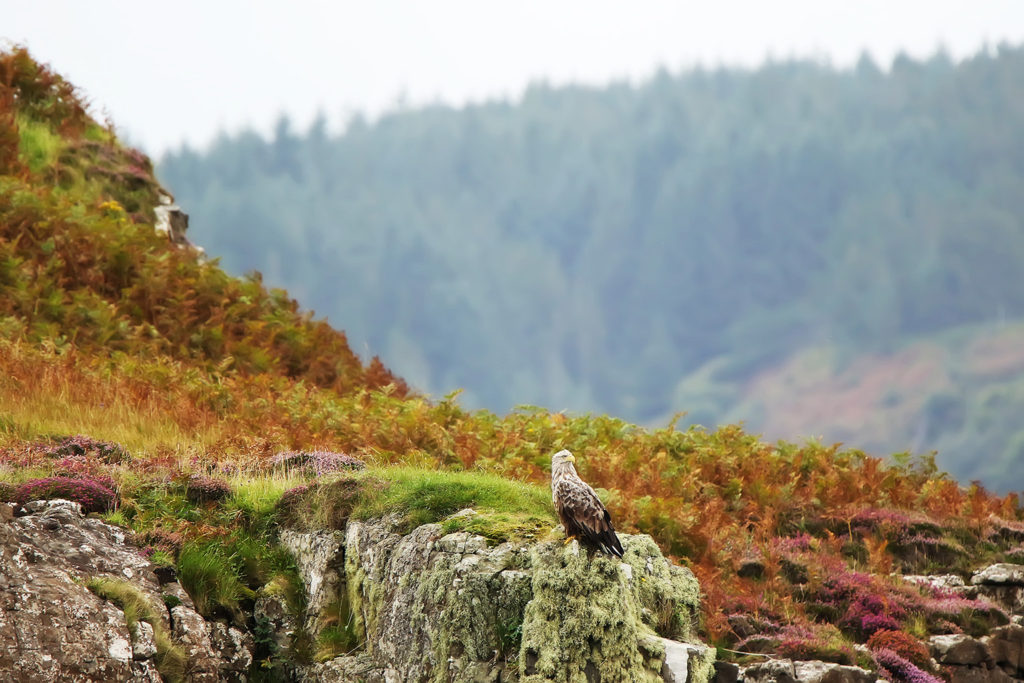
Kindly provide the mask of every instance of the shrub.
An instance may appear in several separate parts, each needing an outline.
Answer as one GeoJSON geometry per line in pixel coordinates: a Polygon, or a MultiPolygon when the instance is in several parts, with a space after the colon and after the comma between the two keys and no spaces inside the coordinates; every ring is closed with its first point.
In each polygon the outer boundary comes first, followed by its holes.
{"type": "Polygon", "coordinates": [[[78,457],[64,457],[54,465],[54,476],[89,479],[111,490],[117,490],[117,485],[113,478],[101,472],[103,466],[94,460],[78,457]]]}
{"type": "Polygon", "coordinates": [[[940,679],[915,666],[912,662],[890,650],[880,649],[872,653],[879,668],[879,673],[894,683],[944,683],[940,679]]]}
{"type": "Polygon", "coordinates": [[[345,454],[326,451],[299,452],[288,451],[277,454],[269,460],[272,467],[288,470],[300,470],[307,473],[319,476],[328,473],[343,470],[360,470],[365,468],[365,462],[345,454]]]}
{"type": "Polygon", "coordinates": [[[67,499],[81,504],[84,513],[109,511],[117,504],[117,496],[112,490],[93,479],[87,478],[71,478],[58,476],[27,481],[16,489],[13,498],[15,502],[22,504],[35,500],[67,499]]]}
{"type": "Polygon", "coordinates": [[[12,483],[0,481],[0,502],[9,502],[13,501],[16,488],[12,483]]]}
{"type": "Polygon", "coordinates": [[[930,670],[932,666],[930,653],[925,645],[908,633],[896,630],[881,630],[876,632],[867,640],[867,645],[870,650],[887,650],[909,661],[916,666],[924,670],[930,670]]]}
{"type": "Polygon", "coordinates": [[[806,640],[796,639],[787,639],[780,642],[776,649],[776,654],[780,657],[796,660],[817,660],[847,665],[853,665],[856,661],[855,651],[849,644],[839,645],[815,639],[806,640]]]}
{"type": "Polygon", "coordinates": [[[188,479],[186,486],[186,498],[191,502],[198,504],[223,500],[232,494],[232,489],[227,482],[206,476],[194,475],[188,479]]]}
{"type": "Polygon", "coordinates": [[[183,540],[181,534],[164,530],[160,528],[155,528],[143,533],[139,539],[143,543],[153,546],[157,549],[163,550],[172,553],[176,552],[181,548],[183,540]]]}
{"type": "Polygon", "coordinates": [[[124,447],[116,443],[97,440],[83,435],[64,437],[55,444],[44,449],[47,455],[54,458],[74,456],[93,456],[108,464],[122,463],[129,459],[129,454],[124,447]]]}
{"type": "Polygon", "coordinates": [[[303,509],[305,505],[304,496],[312,489],[314,485],[309,484],[299,486],[286,490],[282,495],[278,501],[275,508],[281,525],[287,527],[297,526],[301,524],[301,520],[304,518],[303,509]]]}

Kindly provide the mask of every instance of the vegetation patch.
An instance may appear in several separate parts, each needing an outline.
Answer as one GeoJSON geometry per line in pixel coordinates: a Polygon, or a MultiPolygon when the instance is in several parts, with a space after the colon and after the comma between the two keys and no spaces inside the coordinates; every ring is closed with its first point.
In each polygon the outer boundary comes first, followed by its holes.
{"type": "Polygon", "coordinates": [[[276,455],[269,460],[269,465],[273,468],[292,473],[297,473],[320,476],[333,472],[348,470],[359,470],[364,469],[366,465],[363,461],[346,454],[323,451],[302,452],[288,451],[276,455]]]}
{"type": "Polygon", "coordinates": [[[298,526],[309,528],[342,528],[348,518],[373,518],[397,514],[405,529],[441,521],[446,532],[465,530],[497,541],[535,537],[555,523],[548,489],[481,472],[455,472],[406,467],[384,467],[345,475],[286,493],[281,502],[284,516],[298,526]],[[471,507],[475,514],[451,516],[457,512],[471,507]]]}
{"type": "Polygon", "coordinates": [[[185,491],[186,497],[191,503],[202,504],[221,501],[232,494],[231,486],[225,481],[206,476],[194,475],[187,480],[185,491]]]}
{"type": "Polygon", "coordinates": [[[178,555],[177,562],[178,579],[193,601],[199,613],[208,618],[228,617],[243,625],[246,621],[243,611],[243,605],[255,597],[254,592],[244,584],[239,565],[240,556],[225,548],[224,544],[216,541],[194,541],[184,545],[178,555]]]}
{"type": "Polygon", "coordinates": [[[87,478],[75,478],[59,476],[40,479],[34,479],[21,484],[15,491],[12,497],[15,503],[23,504],[35,500],[65,499],[81,504],[83,512],[104,512],[112,509],[117,503],[117,494],[98,480],[87,478]]]}

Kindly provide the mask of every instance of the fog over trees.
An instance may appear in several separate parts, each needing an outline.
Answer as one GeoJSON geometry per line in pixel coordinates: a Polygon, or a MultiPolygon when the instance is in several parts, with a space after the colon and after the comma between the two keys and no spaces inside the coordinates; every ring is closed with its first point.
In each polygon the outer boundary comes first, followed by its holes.
{"type": "Polygon", "coordinates": [[[923,62],[900,56],[884,68],[865,58],[848,71],[813,62],[770,63],[755,71],[722,69],[659,73],[640,85],[615,84],[602,88],[532,86],[519,101],[395,111],[372,123],[355,117],[342,135],[331,135],[323,118],[299,132],[283,117],[271,140],[249,133],[223,135],[208,151],[182,149],[163,158],[158,171],[192,217],[192,237],[233,272],[257,271],[347,332],[355,350],[380,356],[419,389],[438,395],[463,387],[462,403],[504,412],[519,404],[609,413],[642,423],[690,409],[687,421],[713,424],[728,412],[733,397],[695,407],[680,382],[714,359],[712,383],[741,381],[806,346],[827,343],[852,354],[889,351],[912,339],[963,326],[1024,319],[1024,48],[1001,46],[957,64],[941,53],[923,62]]]}

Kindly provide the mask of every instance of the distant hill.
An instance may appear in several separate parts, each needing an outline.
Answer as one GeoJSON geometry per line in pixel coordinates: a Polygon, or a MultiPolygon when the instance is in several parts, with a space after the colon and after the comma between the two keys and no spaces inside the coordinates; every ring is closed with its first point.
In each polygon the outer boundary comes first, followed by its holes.
{"type": "Polygon", "coordinates": [[[640,86],[530,88],[519,101],[394,112],[371,124],[356,117],[341,136],[331,136],[323,119],[299,133],[283,118],[271,140],[249,133],[224,136],[205,152],[183,149],[160,160],[159,173],[193,215],[194,237],[235,274],[256,269],[347,329],[356,349],[385,356],[418,389],[440,395],[462,387],[464,403],[503,412],[518,404],[612,413],[653,425],[688,410],[685,420],[711,425],[742,418],[750,429],[794,438],[814,434],[886,451],[941,448],[942,465],[1000,488],[1024,480],[1023,430],[1005,416],[1024,408],[1019,390],[975,401],[987,380],[961,377],[948,356],[928,361],[937,378],[892,389],[912,393],[897,411],[864,393],[847,394],[843,405],[821,400],[842,369],[815,393],[799,381],[800,397],[779,383],[819,347],[851,367],[893,363],[934,336],[974,327],[981,341],[992,329],[1024,319],[1024,49],[1004,46],[956,64],[942,54],[921,62],[900,56],[884,71],[866,58],[848,71],[808,62],[774,63],[753,71],[721,69],[659,74],[640,86]],[[811,404],[840,411],[819,423],[820,411],[780,417],[775,405],[798,411],[811,404]],[[950,410],[964,419],[934,419],[950,410]]]}

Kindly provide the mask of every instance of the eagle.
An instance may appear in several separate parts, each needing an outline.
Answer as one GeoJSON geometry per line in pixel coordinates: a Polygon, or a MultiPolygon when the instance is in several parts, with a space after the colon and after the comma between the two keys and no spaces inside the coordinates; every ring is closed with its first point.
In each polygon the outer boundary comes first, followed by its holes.
{"type": "Polygon", "coordinates": [[[551,467],[552,478],[551,483],[553,504],[567,536],[571,538],[575,537],[598,548],[609,555],[622,557],[623,549],[613,527],[610,515],[592,488],[580,478],[574,467],[575,458],[569,450],[562,450],[552,456],[551,467]]]}

